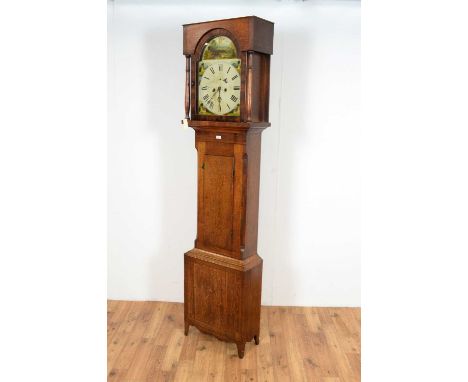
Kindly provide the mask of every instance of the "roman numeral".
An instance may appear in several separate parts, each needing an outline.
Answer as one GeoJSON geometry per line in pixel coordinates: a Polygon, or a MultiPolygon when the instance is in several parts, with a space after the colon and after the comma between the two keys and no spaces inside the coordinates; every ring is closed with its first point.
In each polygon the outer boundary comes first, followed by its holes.
{"type": "Polygon", "coordinates": [[[210,109],[212,109],[214,106],[214,102],[212,101],[210,101],[209,104],[210,109]]]}
{"type": "Polygon", "coordinates": [[[231,65],[228,69],[227,73],[227,75],[232,67],[231,65]]]}
{"type": "Polygon", "coordinates": [[[218,66],[219,71],[221,72],[223,70],[223,66],[224,65],[220,64],[218,66]]]}
{"type": "Polygon", "coordinates": [[[209,99],[209,95],[207,94],[202,98],[206,101],[209,99]]]}
{"type": "Polygon", "coordinates": [[[213,68],[214,67],[210,67],[210,71],[211,71],[213,75],[215,72],[213,68]]]}
{"type": "Polygon", "coordinates": [[[236,90],[240,90],[240,86],[234,86],[233,89],[236,90]]]}
{"type": "Polygon", "coordinates": [[[238,98],[236,96],[232,95],[231,95],[230,99],[234,102],[237,102],[238,98]]]}
{"type": "Polygon", "coordinates": [[[230,107],[229,104],[226,104],[229,111],[232,109],[230,107]]]}
{"type": "Polygon", "coordinates": [[[235,80],[238,76],[237,74],[231,78],[231,80],[235,80]]]}
{"type": "Polygon", "coordinates": [[[202,77],[206,79],[209,80],[209,78],[205,76],[202,77]]]}

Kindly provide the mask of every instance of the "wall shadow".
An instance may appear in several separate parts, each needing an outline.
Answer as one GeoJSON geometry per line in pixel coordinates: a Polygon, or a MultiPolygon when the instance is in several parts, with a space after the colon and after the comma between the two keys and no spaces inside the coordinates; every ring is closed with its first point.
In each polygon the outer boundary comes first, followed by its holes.
{"type": "Polygon", "coordinates": [[[299,178],[307,175],[298,171],[295,150],[307,136],[310,136],[312,127],[308,121],[313,110],[308,109],[304,100],[308,98],[309,89],[305,82],[309,70],[308,59],[312,54],[313,38],[307,30],[300,28],[275,31],[275,49],[272,61],[270,100],[270,115],[271,127],[264,132],[262,152],[262,171],[260,205],[260,224],[266,224],[269,231],[259,228],[263,235],[259,239],[259,251],[264,260],[264,280],[263,301],[277,305],[294,305],[296,301],[296,281],[298,264],[293,264],[291,254],[294,249],[295,229],[291,214],[296,192],[294,188],[299,182],[299,178]],[[274,219],[274,228],[267,220],[274,219]],[[265,189],[266,185],[276,188],[269,190],[265,189]],[[274,198],[268,197],[269,192],[274,193],[274,198]]]}
{"type": "Polygon", "coordinates": [[[157,170],[156,178],[158,193],[158,212],[159,232],[155,232],[155,238],[160,238],[151,245],[155,248],[148,266],[148,295],[157,297],[162,296],[171,301],[183,301],[183,254],[192,248],[196,233],[196,151],[194,145],[194,134],[192,129],[182,131],[180,121],[184,116],[184,100],[185,58],[182,53],[181,45],[182,37],[182,26],[176,26],[176,28],[154,28],[145,33],[145,58],[148,69],[147,98],[147,125],[154,133],[154,159],[157,170]],[[174,61],[173,57],[181,57],[175,66],[166,64],[174,61]]]}

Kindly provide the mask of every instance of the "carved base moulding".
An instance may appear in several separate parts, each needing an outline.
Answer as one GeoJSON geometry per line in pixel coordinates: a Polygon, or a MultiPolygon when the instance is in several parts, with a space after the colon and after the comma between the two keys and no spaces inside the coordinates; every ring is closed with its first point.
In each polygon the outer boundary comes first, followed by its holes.
{"type": "Polygon", "coordinates": [[[185,270],[185,334],[188,334],[189,326],[193,325],[202,332],[213,335],[221,340],[236,343],[239,357],[243,359],[245,343],[254,340],[257,345],[259,343],[261,286],[262,260],[258,255],[254,255],[244,260],[240,260],[194,248],[185,254],[184,262],[185,270]]]}

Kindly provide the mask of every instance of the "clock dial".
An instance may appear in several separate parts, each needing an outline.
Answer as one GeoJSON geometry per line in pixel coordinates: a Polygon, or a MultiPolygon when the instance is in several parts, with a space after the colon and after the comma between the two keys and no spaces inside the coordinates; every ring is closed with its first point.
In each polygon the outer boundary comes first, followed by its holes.
{"type": "Polygon", "coordinates": [[[207,114],[237,116],[240,115],[240,59],[222,59],[220,60],[208,60],[200,61],[199,66],[199,91],[198,96],[199,110],[200,114],[207,114]]]}

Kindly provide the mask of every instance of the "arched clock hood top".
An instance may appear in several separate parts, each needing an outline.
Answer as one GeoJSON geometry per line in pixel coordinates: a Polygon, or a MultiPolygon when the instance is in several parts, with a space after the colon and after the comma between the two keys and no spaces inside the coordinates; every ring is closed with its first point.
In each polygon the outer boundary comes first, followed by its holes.
{"type": "Polygon", "coordinates": [[[244,17],[210,21],[183,25],[183,55],[193,55],[195,51],[197,44],[201,37],[211,30],[220,28],[225,29],[234,35],[238,38],[239,47],[241,51],[254,51],[271,55],[273,52],[273,33],[274,23],[256,16],[248,16],[244,17]]]}

